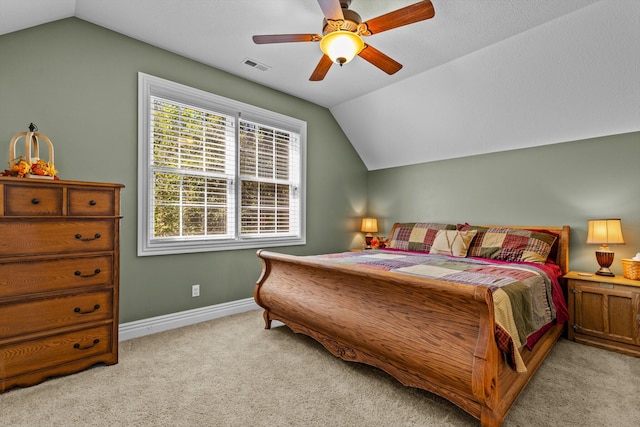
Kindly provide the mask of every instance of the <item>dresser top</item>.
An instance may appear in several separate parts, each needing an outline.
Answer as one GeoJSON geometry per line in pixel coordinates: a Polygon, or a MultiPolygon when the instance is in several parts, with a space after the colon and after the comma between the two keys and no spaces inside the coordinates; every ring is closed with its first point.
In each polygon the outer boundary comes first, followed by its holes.
{"type": "Polygon", "coordinates": [[[0,176],[0,184],[8,183],[12,184],[29,185],[41,186],[45,185],[62,186],[87,186],[98,187],[102,186],[107,187],[124,187],[123,184],[110,183],[77,181],[49,179],[29,178],[12,177],[4,176],[0,176]]]}

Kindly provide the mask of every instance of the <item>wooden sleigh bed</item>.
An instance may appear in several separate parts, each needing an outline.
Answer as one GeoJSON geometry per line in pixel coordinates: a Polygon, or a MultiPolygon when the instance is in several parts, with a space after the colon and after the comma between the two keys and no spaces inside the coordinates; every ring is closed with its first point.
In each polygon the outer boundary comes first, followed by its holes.
{"type": "MultiPolygon", "coordinates": [[[[345,265],[316,257],[293,256],[259,250],[258,255],[264,266],[254,292],[254,299],[264,310],[265,328],[270,329],[273,320],[281,321],[295,332],[306,334],[318,341],[334,355],[348,361],[362,362],[382,369],[405,385],[432,392],[452,402],[479,420],[483,426],[500,426],[516,399],[543,361],[563,331],[564,324],[553,323],[529,351],[525,345],[519,350],[527,370],[520,374],[509,366],[497,343],[493,296],[490,287],[450,282],[419,276],[363,268],[357,265],[345,265]]],[[[569,227],[518,227],[513,229],[544,229],[558,235],[555,261],[564,275],[568,270],[569,227]]]]}

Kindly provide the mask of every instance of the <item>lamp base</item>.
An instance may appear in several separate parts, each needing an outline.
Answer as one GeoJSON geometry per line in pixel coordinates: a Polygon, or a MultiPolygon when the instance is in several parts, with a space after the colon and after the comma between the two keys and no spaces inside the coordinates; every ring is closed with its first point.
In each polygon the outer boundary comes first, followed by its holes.
{"type": "Polygon", "coordinates": [[[608,268],[602,267],[596,272],[594,273],[597,275],[610,277],[614,277],[615,275],[615,274],[611,272],[608,268]]]}
{"type": "Polygon", "coordinates": [[[374,236],[370,233],[367,233],[365,236],[365,241],[366,245],[365,249],[372,249],[371,244],[373,237],[374,236]]]}
{"type": "Polygon", "coordinates": [[[609,268],[612,264],[614,259],[614,252],[604,245],[599,250],[595,252],[597,261],[600,267],[600,269],[594,274],[602,276],[613,277],[615,276],[609,268]]]}

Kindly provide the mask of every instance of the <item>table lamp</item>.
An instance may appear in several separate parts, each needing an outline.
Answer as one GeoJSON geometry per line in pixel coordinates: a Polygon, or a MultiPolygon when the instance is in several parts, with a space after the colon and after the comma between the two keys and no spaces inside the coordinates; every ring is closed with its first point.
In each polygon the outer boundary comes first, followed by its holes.
{"type": "Polygon", "coordinates": [[[371,249],[371,242],[373,238],[372,233],[377,233],[378,231],[377,218],[366,217],[362,218],[361,227],[361,231],[365,233],[366,249],[371,249]]]}
{"type": "Polygon", "coordinates": [[[588,220],[588,229],[587,244],[601,244],[601,247],[595,252],[597,261],[601,268],[594,274],[611,277],[615,276],[609,269],[614,259],[614,253],[608,245],[611,244],[624,244],[621,228],[621,219],[601,219],[597,220],[588,220]]]}

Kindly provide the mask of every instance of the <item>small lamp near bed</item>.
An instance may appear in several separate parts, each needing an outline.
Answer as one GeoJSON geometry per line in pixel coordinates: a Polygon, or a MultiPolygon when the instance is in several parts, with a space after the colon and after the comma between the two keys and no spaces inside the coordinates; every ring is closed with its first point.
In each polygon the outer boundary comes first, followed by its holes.
{"type": "Polygon", "coordinates": [[[361,232],[366,233],[365,235],[366,249],[371,249],[371,242],[373,238],[372,233],[377,233],[378,231],[377,218],[366,217],[362,218],[361,227],[361,232]]]}
{"type": "Polygon", "coordinates": [[[611,244],[624,244],[621,228],[621,219],[601,219],[597,220],[588,220],[588,229],[587,244],[601,244],[602,246],[595,252],[597,261],[601,268],[594,274],[611,277],[615,276],[609,269],[614,259],[614,253],[608,245],[611,244]]]}

